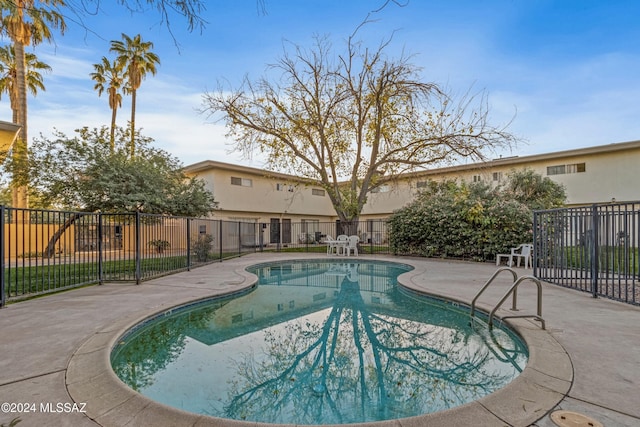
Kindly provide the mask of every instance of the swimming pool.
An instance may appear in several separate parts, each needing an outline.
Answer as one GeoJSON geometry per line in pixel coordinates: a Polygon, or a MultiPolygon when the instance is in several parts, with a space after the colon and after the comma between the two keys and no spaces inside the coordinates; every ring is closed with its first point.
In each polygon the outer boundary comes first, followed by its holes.
{"type": "Polygon", "coordinates": [[[527,349],[512,331],[495,328],[491,333],[481,324],[470,326],[468,310],[458,304],[424,297],[397,286],[397,276],[412,269],[404,264],[371,261],[343,262],[309,260],[261,264],[248,269],[259,277],[258,287],[251,292],[176,309],[137,326],[123,337],[112,353],[112,367],[123,381],[147,397],[184,410],[227,418],[275,423],[318,424],[363,422],[400,418],[447,409],[477,399],[502,387],[518,375],[527,362],[527,349]]]}

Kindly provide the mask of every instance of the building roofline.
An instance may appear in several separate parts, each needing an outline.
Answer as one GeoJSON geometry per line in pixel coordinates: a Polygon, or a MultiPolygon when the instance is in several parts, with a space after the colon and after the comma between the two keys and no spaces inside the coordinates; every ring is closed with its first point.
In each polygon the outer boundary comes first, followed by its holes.
{"type": "Polygon", "coordinates": [[[21,125],[10,122],[4,121],[0,121],[0,131],[5,131],[12,132],[16,133],[21,127],[21,125]]]}
{"type": "Polygon", "coordinates": [[[405,177],[416,176],[432,175],[462,171],[479,170],[499,166],[508,166],[567,157],[591,155],[635,149],[640,149],[640,139],[632,141],[580,148],[538,154],[523,156],[512,156],[504,157],[473,163],[442,167],[431,169],[426,169],[405,174],[405,177]]]}
{"type": "MultiPolygon", "coordinates": [[[[405,178],[454,172],[485,169],[490,167],[515,165],[566,157],[590,155],[636,149],[640,149],[640,140],[631,141],[559,151],[523,156],[512,156],[493,159],[482,162],[441,167],[410,172],[401,175],[400,178],[405,178]]],[[[249,173],[257,175],[273,177],[294,181],[308,182],[309,180],[293,175],[252,167],[209,160],[207,160],[186,166],[183,170],[188,173],[195,173],[209,169],[219,169],[249,173]]]]}
{"type": "Polygon", "coordinates": [[[8,152],[11,148],[17,138],[19,132],[22,126],[11,122],[0,121],[0,163],[1,165],[4,161],[8,152]]]}
{"type": "Polygon", "coordinates": [[[303,182],[307,182],[311,180],[305,179],[298,176],[283,173],[259,168],[235,164],[210,160],[207,160],[185,166],[182,170],[186,173],[195,173],[212,169],[234,171],[275,178],[280,178],[288,181],[303,182]]]}

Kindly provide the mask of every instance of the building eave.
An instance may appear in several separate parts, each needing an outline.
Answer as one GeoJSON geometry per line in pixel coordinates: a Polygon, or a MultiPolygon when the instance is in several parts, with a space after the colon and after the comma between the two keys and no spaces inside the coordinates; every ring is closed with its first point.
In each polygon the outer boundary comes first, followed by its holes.
{"type": "Polygon", "coordinates": [[[0,164],[4,162],[6,155],[10,150],[13,144],[16,139],[21,126],[14,123],[4,121],[0,121],[0,164]]]}
{"type": "MultiPolygon", "coordinates": [[[[411,179],[425,176],[438,175],[489,169],[496,167],[506,167],[564,158],[592,155],[629,150],[640,149],[640,140],[595,146],[524,156],[512,156],[493,159],[481,162],[425,169],[406,173],[396,177],[400,179],[411,179]]],[[[183,170],[188,174],[201,172],[212,169],[232,171],[286,180],[286,181],[312,183],[316,181],[309,179],[305,179],[298,176],[251,167],[209,160],[207,160],[186,166],[183,170]]]]}
{"type": "Polygon", "coordinates": [[[298,176],[252,167],[241,165],[210,160],[207,160],[185,166],[182,170],[188,174],[193,174],[210,170],[223,170],[249,174],[259,176],[282,179],[291,182],[312,182],[312,180],[302,178],[298,176]]]}
{"type": "Polygon", "coordinates": [[[403,178],[437,175],[488,169],[496,167],[506,167],[564,158],[594,155],[629,150],[640,149],[640,140],[639,140],[596,146],[552,152],[525,156],[512,156],[493,159],[481,162],[428,169],[408,173],[403,176],[403,178]]]}

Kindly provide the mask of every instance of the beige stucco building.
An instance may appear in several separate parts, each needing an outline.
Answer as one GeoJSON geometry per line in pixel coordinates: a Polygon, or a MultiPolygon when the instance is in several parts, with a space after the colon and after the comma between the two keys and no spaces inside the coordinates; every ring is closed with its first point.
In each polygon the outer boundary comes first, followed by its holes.
{"type": "Polygon", "coordinates": [[[21,126],[13,123],[4,121],[0,121],[0,164],[2,164],[16,139],[21,126]]]}
{"type": "MultiPolygon", "coordinates": [[[[370,194],[360,219],[385,218],[411,201],[428,180],[441,180],[450,179],[498,183],[506,178],[509,171],[528,168],[565,186],[568,198],[568,206],[640,200],[640,187],[637,183],[640,172],[640,140],[569,150],[536,155],[506,157],[484,162],[431,169],[404,175],[396,183],[385,186],[370,194]]],[[[213,161],[204,161],[185,167],[185,173],[203,179],[219,204],[215,218],[265,223],[276,222],[331,222],[338,219],[328,196],[322,188],[304,181],[297,177],[249,167],[213,161]]]]}

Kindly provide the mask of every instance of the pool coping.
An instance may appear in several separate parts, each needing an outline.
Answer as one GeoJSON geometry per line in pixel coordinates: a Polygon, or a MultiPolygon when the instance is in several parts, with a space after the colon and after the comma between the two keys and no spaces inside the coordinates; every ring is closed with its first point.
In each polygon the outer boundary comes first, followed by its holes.
{"type": "MultiPolygon", "coordinates": [[[[499,390],[476,401],[444,411],[407,418],[385,421],[349,424],[354,427],[413,427],[435,425],[497,425],[528,426],[545,416],[568,394],[573,382],[573,367],[570,357],[562,346],[548,331],[541,329],[539,323],[526,319],[518,318],[503,320],[523,338],[529,350],[529,360],[523,372],[509,384],[499,390]]],[[[136,392],[123,383],[112,370],[110,360],[111,350],[118,345],[118,340],[133,327],[171,308],[149,310],[120,320],[100,330],[83,343],[71,356],[68,363],[65,380],[68,393],[75,402],[82,402],[87,416],[102,426],[116,426],[133,425],[140,426],[275,427],[273,424],[229,420],[186,412],[154,401],[136,392]]],[[[425,273],[424,267],[403,258],[402,264],[412,265],[415,269],[402,275],[397,279],[402,286],[421,293],[469,305],[469,301],[445,295],[429,293],[414,284],[413,278],[425,273]]],[[[191,299],[188,303],[234,293],[255,285],[258,277],[245,271],[243,266],[236,271],[242,278],[231,291],[216,292],[209,296],[191,299]]],[[[496,314],[499,319],[511,312],[501,309],[496,314]]],[[[488,313],[492,308],[478,303],[480,310],[488,313]]]]}

